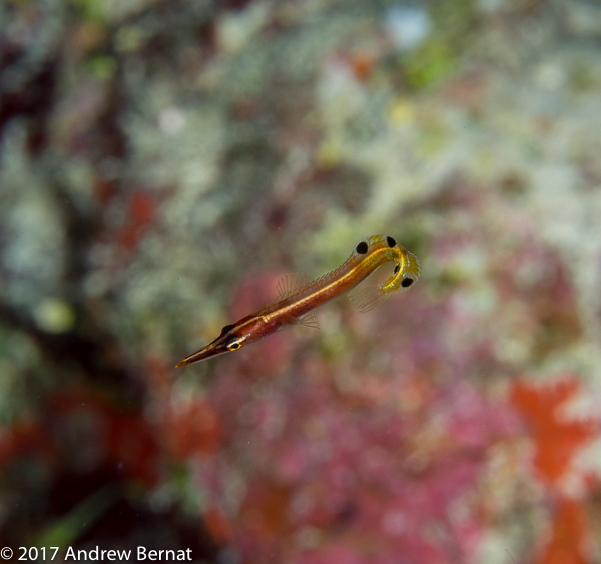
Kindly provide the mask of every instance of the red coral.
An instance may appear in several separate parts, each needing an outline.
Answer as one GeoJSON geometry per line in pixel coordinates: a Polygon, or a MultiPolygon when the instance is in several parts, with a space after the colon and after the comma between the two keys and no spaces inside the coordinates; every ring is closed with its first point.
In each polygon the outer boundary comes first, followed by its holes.
{"type": "Polygon", "coordinates": [[[47,435],[38,421],[28,418],[15,422],[8,428],[4,431],[0,437],[0,468],[2,468],[13,459],[24,456],[35,455],[48,461],[53,461],[56,457],[56,451],[51,441],[49,441],[47,435]]]}
{"type": "Polygon", "coordinates": [[[563,406],[580,392],[579,382],[573,378],[567,377],[551,386],[536,386],[523,382],[517,383],[512,389],[512,400],[527,420],[536,448],[534,463],[541,476],[546,482],[551,494],[557,499],[550,538],[536,564],[584,564],[588,562],[584,553],[585,544],[589,535],[589,528],[583,502],[565,496],[561,488],[561,480],[571,471],[575,455],[582,449],[584,445],[598,435],[599,429],[598,423],[592,419],[568,420],[562,412],[563,406]]]}
{"type": "Polygon", "coordinates": [[[122,414],[111,410],[110,417],[110,425],[108,435],[108,447],[107,456],[108,460],[121,467],[129,477],[140,481],[149,486],[155,484],[158,479],[158,463],[159,451],[154,437],[156,432],[145,420],[140,412],[134,412],[122,414]]]}
{"type": "Polygon", "coordinates": [[[213,504],[203,513],[204,521],[214,541],[221,546],[231,543],[233,536],[232,528],[224,515],[217,505],[213,504]]]}
{"type": "Polygon", "coordinates": [[[535,564],[586,564],[590,561],[584,557],[583,551],[588,535],[588,522],[584,506],[581,502],[571,499],[559,498],[555,513],[552,528],[551,539],[541,556],[535,564]]]}
{"type": "Polygon", "coordinates": [[[216,452],[221,440],[221,427],[213,407],[205,401],[196,399],[190,403],[172,408],[166,420],[167,449],[175,459],[182,461],[197,453],[212,454],[216,452]]]}
{"type": "Polygon", "coordinates": [[[523,382],[518,383],[513,387],[512,396],[513,402],[523,414],[529,426],[536,445],[535,465],[544,480],[551,485],[556,485],[565,475],[571,467],[575,454],[589,441],[598,434],[598,423],[590,420],[566,420],[561,411],[562,406],[579,392],[579,385],[576,380],[567,378],[547,387],[539,387],[523,382]]]}
{"type": "Polygon", "coordinates": [[[91,469],[107,463],[112,466],[119,466],[128,478],[140,481],[147,485],[154,484],[158,478],[158,448],[154,438],[155,432],[139,410],[122,411],[94,392],[86,389],[54,394],[44,406],[42,417],[34,419],[26,419],[13,423],[0,439],[0,465],[7,463],[10,459],[26,456],[41,459],[52,465],[75,466],[91,469]]]}
{"type": "Polygon", "coordinates": [[[127,214],[126,221],[121,230],[118,238],[121,245],[127,249],[131,249],[135,248],[148,229],[153,224],[156,213],[156,203],[153,195],[146,191],[138,190],[130,195],[127,206],[127,214]]]}

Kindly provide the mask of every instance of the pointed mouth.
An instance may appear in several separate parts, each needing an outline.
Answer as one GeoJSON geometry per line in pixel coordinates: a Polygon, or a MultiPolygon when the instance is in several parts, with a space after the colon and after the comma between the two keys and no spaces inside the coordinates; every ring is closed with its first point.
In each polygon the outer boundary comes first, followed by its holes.
{"type": "Polygon", "coordinates": [[[206,346],[194,352],[180,361],[175,367],[176,368],[198,362],[223,354],[229,351],[224,350],[213,342],[206,346]]]}

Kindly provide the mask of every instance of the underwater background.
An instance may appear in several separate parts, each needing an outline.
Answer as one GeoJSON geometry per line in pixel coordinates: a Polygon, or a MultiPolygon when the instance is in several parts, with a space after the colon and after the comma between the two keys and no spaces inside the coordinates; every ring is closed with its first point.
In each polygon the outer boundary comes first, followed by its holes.
{"type": "Polygon", "coordinates": [[[601,564],[601,74],[601,4],[582,0],[6,0],[0,3],[0,547],[11,547],[16,562],[20,547],[61,547],[54,561],[64,561],[67,549],[190,549],[194,562],[241,564],[601,564]],[[357,314],[343,297],[317,311],[321,331],[297,326],[218,359],[174,370],[179,359],[212,340],[223,327],[275,300],[277,280],[290,271],[318,277],[343,263],[360,240],[374,234],[391,235],[420,259],[423,274],[415,287],[367,314],[357,314]]]}

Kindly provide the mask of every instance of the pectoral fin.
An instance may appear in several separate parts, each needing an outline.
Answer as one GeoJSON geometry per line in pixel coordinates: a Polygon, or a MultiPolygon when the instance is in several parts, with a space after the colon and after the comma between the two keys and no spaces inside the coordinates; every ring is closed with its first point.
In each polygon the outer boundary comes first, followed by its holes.
{"type": "Polygon", "coordinates": [[[370,311],[385,302],[389,295],[383,292],[378,284],[370,283],[369,281],[361,285],[360,285],[348,293],[349,300],[354,309],[360,313],[364,313],[370,311]]]}
{"type": "Polygon", "coordinates": [[[304,325],[304,326],[316,329],[321,329],[314,313],[309,313],[299,319],[298,324],[304,325]]]}

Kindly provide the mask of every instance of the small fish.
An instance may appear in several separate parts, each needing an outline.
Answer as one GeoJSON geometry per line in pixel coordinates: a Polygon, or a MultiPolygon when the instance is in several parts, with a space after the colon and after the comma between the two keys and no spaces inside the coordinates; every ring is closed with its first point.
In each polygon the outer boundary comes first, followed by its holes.
{"type": "Polygon", "coordinates": [[[360,312],[367,312],[383,302],[392,294],[406,290],[418,280],[421,271],[417,258],[389,236],[374,235],[358,243],[348,260],[338,268],[313,281],[303,275],[286,275],[278,284],[279,298],[277,302],[224,327],[218,337],[206,346],[185,357],[176,367],[187,365],[233,351],[292,325],[299,324],[319,329],[313,310],[348,292],[352,305],[360,312]],[[381,284],[368,283],[358,286],[387,261],[395,261],[394,273],[381,284]]]}

